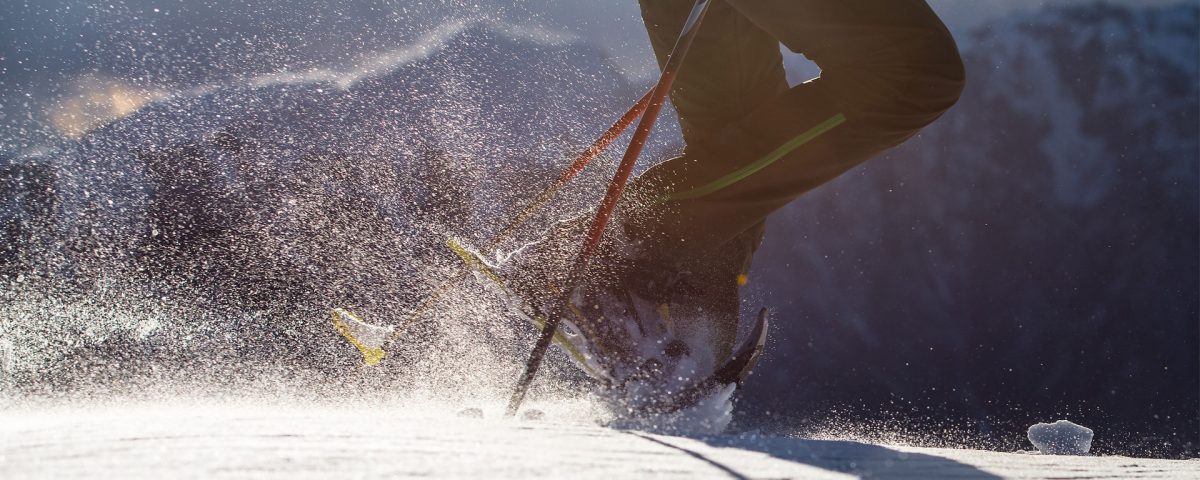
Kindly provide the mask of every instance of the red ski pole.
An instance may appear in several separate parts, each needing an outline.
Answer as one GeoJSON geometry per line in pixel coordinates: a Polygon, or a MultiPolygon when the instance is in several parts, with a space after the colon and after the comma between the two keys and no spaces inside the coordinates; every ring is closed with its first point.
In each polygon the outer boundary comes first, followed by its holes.
{"type": "Polygon", "coordinates": [[[562,314],[570,299],[571,293],[585,271],[591,256],[601,239],[604,231],[645,144],[696,33],[711,0],[697,0],[682,29],[657,83],[649,95],[649,101],[629,145],[588,230],[586,238],[569,271],[568,280],[532,351],[524,372],[517,385],[508,405],[506,415],[513,416],[517,412],[540,365],[562,318],[562,314]]]}
{"type": "Polygon", "coordinates": [[[554,183],[546,189],[519,213],[492,239],[487,248],[494,248],[499,242],[504,240],[542,207],[590,163],[598,154],[602,152],[613,142],[638,118],[645,112],[649,104],[653,89],[646,93],[621,117],[605,132],[576,158],[569,166],[564,169],[554,183]]]}
{"type": "MultiPolygon", "coordinates": [[[[578,155],[573,162],[564,169],[554,183],[545,189],[532,201],[528,204],[487,243],[484,250],[490,250],[506,239],[547,203],[575,177],[584,170],[591,161],[613,143],[647,108],[653,90],[646,93],[599,137],[578,155]]],[[[422,316],[450,287],[458,282],[470,271],[465,265],[454,275],[447,279],[436,288],[401,321],[385,343],[389,343],[399,337],[414,321],[422,316]]]]}

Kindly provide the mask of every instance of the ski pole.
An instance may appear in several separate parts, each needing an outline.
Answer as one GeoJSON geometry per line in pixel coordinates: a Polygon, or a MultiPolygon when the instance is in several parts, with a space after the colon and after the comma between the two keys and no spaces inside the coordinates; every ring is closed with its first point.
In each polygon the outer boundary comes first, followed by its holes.
{"type": "Polygon", "coordinates": [[[601,239],[605,228],[616,206],[620,196],[658,116],[706,11],[711,0],[696,0],[657,82],[650,95],[649,103],[643,113],[628,147],[588,230],[586,238],[569,271],[568,279],[535,344],[523,374],[518,381],[507,408],[506,416],[514,416],[518,410],[538,369],[562,319],[562,314],[570,300],[571,294],[586,269],[591,256],[601,239]]]}
{"type": "MultiPolygon", "coordinates": [[[[562,171],[553,184],[545,189],[516,215],[492,238],[486,243],[485,250],[491,250],[509,237],[523,224],[543,207],[560,191],[588,166],[593,159],[606,149],[641,116],[649,103],[652,90],[645,93],[638,101],[589,146],[585,149],[562,171]]],[[[396,339],[414,322],[438,301],[442,295],[469,273],[470,269],[464,266],[458,269],[451,277],[440,284],[407,315],[401,321],[395,330],[385,341],[385,346],[396,339]]]]}
{"type": "Polygon", "coordinates": [[[563,188],[597,156],[616,140],[648,107],[653,90],[646,93],[619,119],[603,134],[576,158],[560,175],[552,185],[547,188],[532,202],[519,213],[490,241],[487,247],[489,250],[507,238],[563,188]]]}

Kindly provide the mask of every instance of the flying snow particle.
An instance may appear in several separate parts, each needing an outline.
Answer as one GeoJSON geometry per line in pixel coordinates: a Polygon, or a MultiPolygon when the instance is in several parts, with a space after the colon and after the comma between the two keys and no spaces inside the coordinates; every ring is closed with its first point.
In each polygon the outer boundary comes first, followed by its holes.
{"type": "Polygon", "coordinates": [[[1060,420],[1052,424],[1044,423],[1035,424],[1028,429],[1028,439],[1042,454],[1055,455],[1085,455],[1089,452],[1093,437],[1092,430],[1065,420],[1060,420]]]}
{"type": "Polygon", "coordinates": [[[11,342],[4,338],[0,338],[0,387],[4,386],[7,384],[12,366],[12,350],[13,350],[11,342]]]}
{"type": "Polygon", "coordinates": [[[545,417],[545,413],[540,410],[534,409],[523,411],[522,415],[522,419],[528,421],[542,421],[545,417]]]}

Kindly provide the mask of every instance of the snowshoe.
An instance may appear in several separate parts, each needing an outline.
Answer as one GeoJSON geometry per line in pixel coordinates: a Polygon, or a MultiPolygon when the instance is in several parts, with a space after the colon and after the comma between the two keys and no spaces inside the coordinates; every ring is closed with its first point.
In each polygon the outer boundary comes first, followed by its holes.
{"type": "Polygon", "coordinates": [[[726,361],[708,376],[682,385],[673,386],[645,393],[625,393],[623,402],[630,413],[646,415],[667,414],[691,407],[729,385],[736,385],[739,389],[757,364],[765,345],[769,323],[767,308],[762,308],[759,313],[757,320],[750,334],[726,361]]]}

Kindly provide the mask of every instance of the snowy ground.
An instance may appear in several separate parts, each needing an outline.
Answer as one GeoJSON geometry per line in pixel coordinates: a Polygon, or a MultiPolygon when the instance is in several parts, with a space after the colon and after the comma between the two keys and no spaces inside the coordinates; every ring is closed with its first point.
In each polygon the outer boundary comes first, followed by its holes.
{"type": "Polygon", "coordinates": [[[61,407],[11,408],[0,413],[0,478],[308,478],[436,477],[440,478],[726,478],[1200,478],[1200,461],[1174,461],[1110,457],[1070,457],[864,444],[855,442],[775,438],[743,435],[688,438],[598,427],[570,406],[533,405],[546,411],[544,420],[500,420],[497,406],[484,404],[485,419],[457,416],[460,406],[402,403],[381,406],[314,404],[243,404],[162,402],[61,407]]]}

